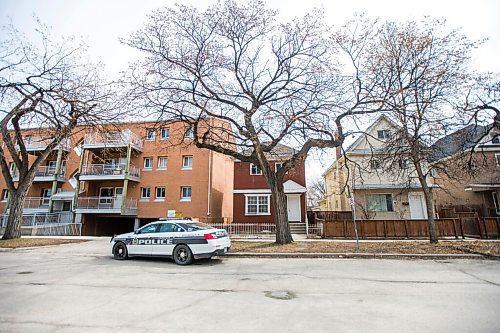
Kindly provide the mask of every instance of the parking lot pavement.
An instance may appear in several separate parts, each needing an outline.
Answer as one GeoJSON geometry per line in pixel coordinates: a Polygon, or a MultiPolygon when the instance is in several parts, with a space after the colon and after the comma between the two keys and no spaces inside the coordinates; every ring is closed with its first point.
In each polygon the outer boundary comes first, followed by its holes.
{"type": "Polygon", "coordinates": [[[0,332],[145,332],[311,332],[380,332],[500,332],[498,312],[500,301],[500,262],[483,260],[411,261],[394,260],[306,259],[218,259],[201,261],[192,266],[180,267],[169,260],[151,259],[137,259],[125,261],[114,261],[108,254],[108,239],[97,239],[89,242],[31,249],[19,249],[0,252],[0,332]]]}

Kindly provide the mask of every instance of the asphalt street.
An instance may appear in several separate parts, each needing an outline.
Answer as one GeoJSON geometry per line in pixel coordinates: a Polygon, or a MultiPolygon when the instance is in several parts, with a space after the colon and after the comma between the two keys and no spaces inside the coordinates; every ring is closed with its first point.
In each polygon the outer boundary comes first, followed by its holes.
{"type": "Polygon", "coordinates": [[[205,260],[188,267],[179,267],[169,260],[153,259],[113,260],[109,254],[107,240],[102,239],[84,243],[30,249],[2,250],[0,254],[0,332],[284,332],[500,332],[500,261],[483,260],[413,260],[343,259],[245,259],[233,258],[205,260]]]}

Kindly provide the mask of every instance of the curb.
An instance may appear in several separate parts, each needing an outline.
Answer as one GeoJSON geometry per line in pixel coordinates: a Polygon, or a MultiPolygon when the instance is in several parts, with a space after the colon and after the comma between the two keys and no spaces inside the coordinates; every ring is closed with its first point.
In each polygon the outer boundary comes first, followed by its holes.
{"type": "Polygon", "coordinates": [[[224,257],[243,258],[274,258],[278,259],[283,258],[317,258],[340,259],[421,259],[425,260],[444,259],[500,259],[498,258],[493,258],[480,254],[398,254],[376,253],[245,253],[227,253],[224,257]]]}

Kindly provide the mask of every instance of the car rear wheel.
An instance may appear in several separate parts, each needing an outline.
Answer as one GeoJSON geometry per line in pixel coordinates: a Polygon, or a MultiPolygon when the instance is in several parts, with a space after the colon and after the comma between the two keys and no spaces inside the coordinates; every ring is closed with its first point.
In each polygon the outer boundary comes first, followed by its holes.
{"type": "Polygon", "coordinates": [[[113,255],[114,259],[119,260],[124,260],[128,258],[128,253],[127,248],[125,244],[121,242],[118,242],[113,248],[113,255]]]}
{"type": "Polygon", "coordinates": [[[173,254],[173,258],[176,264],[181,265],[188,265],[192,263],[194,258],[192,252],[188,246],[182,244],[177,246],[174,250],[173,254]]]}

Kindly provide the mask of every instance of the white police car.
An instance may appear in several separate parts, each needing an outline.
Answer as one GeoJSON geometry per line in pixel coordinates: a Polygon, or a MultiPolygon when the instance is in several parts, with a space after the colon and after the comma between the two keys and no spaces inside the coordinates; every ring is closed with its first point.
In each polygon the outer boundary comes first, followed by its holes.
{"type": "Polygon", "coordinates": [[[213,256],[223,255],[230,250],[231,242],[225,229],[216,229],[206,224],[188,220],[178,219],[180,220],[161,220],[150,223],[140,228],[134,232],[113,236],[111,240],[111,248],[114,259],[123,260],[129,257],[138,256],[160,256],[173,258],[175,262],[180,265],[187,265],[193,262],[194,259],[205,258],[209,258],[213,256]]]}

